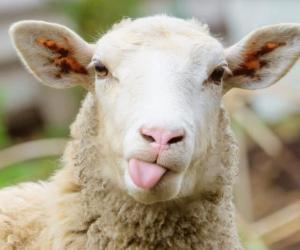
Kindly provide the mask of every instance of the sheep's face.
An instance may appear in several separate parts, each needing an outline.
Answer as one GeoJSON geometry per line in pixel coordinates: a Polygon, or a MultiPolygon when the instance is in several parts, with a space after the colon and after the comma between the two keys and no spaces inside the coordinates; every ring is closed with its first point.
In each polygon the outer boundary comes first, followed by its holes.
{"type": "Polygon", "coordinates": [[[222,45],[216,40],[208,35],[203,28],[180,20],[166,27],[158,25],[151,27],[146,24],[135,23],[114,30],[103,37],[98,43],[92,60],[96,71],[95,88],[100,107],[99,111],[104,128],[101,138],[105,137],[112,157],[110,167],[118,168],[117,172],[109,169],[105,172],[113,178],[116,172],[121,176],[122,184],[133,197],[143,202],[150,203],[188,195],[193,191],[198,181],[195,177],[201,169],[201,165],[190,164],[202,158],[211,142],[216,139],[215,131],[218,124],[218,114],[222,92],[222,77],[227,66],[222,45]]]}
{"type": "Polygon", "coordinates": [[[192,196],[201,191],[201,186],[207,188],[221,172],[220,162],[207,163],[221,152],[214,152],[214,157],[208,155],[208,151],[218,143],[218,122],[221,98],[223,93],[233,87],[253,89],[269,86],[285,74],[300,55],[300,26],[295,24],[276,25],[262,28],[250,34],[235,45],[225,50],[217,40],[210,36],[206,28],[193,21],[187,21],[164,16],[157,16],[123,22],[115,27],[98,41],[96,45],[89,45],[73,32],[65,27],[59,25],[36,21],[25,21],[13,25],[10,32],[19,54],[32,73],[45,84],[56,87],[66,87],[76,85],[82,85],[91,92],[96,99],[99,125],[96,139],[101,145],[101,166],[90,166],[102,169],[101,174],[126,191],[137,200],[144,203],[151,203],[192,196]]]}

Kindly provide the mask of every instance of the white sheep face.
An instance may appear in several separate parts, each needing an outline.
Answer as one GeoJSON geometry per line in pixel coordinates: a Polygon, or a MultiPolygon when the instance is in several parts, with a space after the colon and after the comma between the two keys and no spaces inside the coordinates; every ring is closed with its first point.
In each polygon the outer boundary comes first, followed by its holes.
{"type": "Polygon", "coordinates": [[[194,195],[205,176],[217,177],[218,173],[218,164],[204,169],[204,159],[209,147],[217,144],[218,121],[222,94],[233,86],[252,89],[269,86],[277,81],[299,57],[300,45],[299,41],[300,31],[299,25],[290,24],[265,27],[252,33],[231,48],[224,50],[222,45],[210,35],[206,28],[194,21],[187,21],[165,16],[157,16],[129,21],[123,21],[106,34],[94,45],[87,44],[73,32],[63,26],[35,21],[23,21],[12,26],[11,33],[16,47],[22,59],[37,78],[46,84],[57,87],[64,87],[78,84],[82,85],[95,94],[98,106],[99,128],[97,140],[102,141],[105,158],[101,173],[127,192],[137,200],[144,203],[151,203],[194,195]],[[286,60],[277,60],[283,56],[286,60]]]}
{"type": "Polygon", "coordinates": [[[93,59],[94,65],[105,65],[109,71],[108,76],[102,77],[103,70],[96,74],[95,87],[101,110],[104,115],[105,136],[111,143],[111,151],[115,152],[112,156],[117,163],[115,167],[121,167],[121,173],[126,187],[133,196],[144,202],[150,202],[170,199],[180,194],[186,194],[186,189],[191,190],[195,183],[184,183],[191,181],[185,179],[186,172],[193,171],[189,168],[193,157],[201,157],[205,152],[207,147],[215,137],[212,123],[216,126],[222,91],[222,87],[220,82],[222,75],[214,81],[209,78],[214,70],[219,71],[226,67],[226,63],[222,45],[208,34],[201,26],[194,27],[189,23],[179,20],[174,20],[166,27],[161,27],[158,22],[151,30],[138,22],[115,29],[98,41],[93,59]],[[164,135],[168,137],[163,142],[159,141],[164,135]]]}

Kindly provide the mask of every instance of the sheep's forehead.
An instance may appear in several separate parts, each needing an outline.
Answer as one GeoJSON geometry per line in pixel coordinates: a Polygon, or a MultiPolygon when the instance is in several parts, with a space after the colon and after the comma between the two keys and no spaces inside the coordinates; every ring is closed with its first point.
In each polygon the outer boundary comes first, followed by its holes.
{"type": "Polygon", "coordinates": [[[181,19],[163,16],[158,16],[156,17],[143,18],[132,21],[126,20],[115,26],[98,41],[95,54],[101,60],[109,64],[114,67],[119,63],[122,58],[129,54],[142,49],[158,50],[162,51],[185,58],[197,55],[201,61],[200,57],[211,58],[212,61],[222,60],[223,52],[223,47],[217,40],[210,35],[206,26],[200,24],[193,20],[186,21],[181,19]]]}
{"type": "Polygon", "coordinates": [[[208,27],[199,23],[195,20],[185,20],[172,17],[164,16],[154,16],[152,17],[140,18],[133,21],[126,19],[117,24],[114,25],[112,29],[108,33],[108,35],[117,35],[121,36],[127,40],[131,42],[140,43],[146,43],[148,39],[154,40],[155,38],[158,39],[165,38],[173,34],[180,34],[189,37],[201,36],[205,35],[209,35],[208,27]]]}

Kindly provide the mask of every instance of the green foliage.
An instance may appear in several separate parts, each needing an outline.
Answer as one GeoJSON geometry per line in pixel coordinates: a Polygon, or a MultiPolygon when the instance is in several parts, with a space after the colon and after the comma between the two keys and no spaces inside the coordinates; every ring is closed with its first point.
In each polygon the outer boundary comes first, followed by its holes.
{"type": "Polygon", "coordinates": [[[45,127],[42,133],[42,136],[45,138],[55,138],[59,137],[64,138],[69,136],[69,128],[64,126],[53,126],[49,125],[45,127]]]}
{"type": "Polygon", "coordinates": [[[248,229],[246,229],[244,224],[239,224],[238,228],[239,236],[241,243],[245,250],[267,250],[269,249],[262,239],[258,238],[255,234],[255,232],[250,231],[248,227],[250,226],[248,224],[247,228],[248,229]]]}
{"type": "Polygon", "coordinates": [[[246,250],[268,250],[267,246],[264,244],[262,240],[258,239],[251,239],[253,240],[244,242],[244,246],[246,250]]]}
{"type": "Polygon", "coordinates": [[[17,183],[29,181],[44,180],[48,178],[58,167],[59,163],[57,158],[52,157],[50,158],[46,158],[42,159],[23,162],[12,166],[8,166],[7,168],[0,170],[0,188],[6,186],[12,185],[17,183]]]}
{"type": "Polygon", "coordinates": [[[92,41],[102,33],[108,29],[115,22],[120,20],[125,17],[129,17],[135,16],[138,0],[80,0],[72,1],[64,0],[59,2],[59,6],[71,17],[77,26],[77,31],[88,41],[92,41]]]}

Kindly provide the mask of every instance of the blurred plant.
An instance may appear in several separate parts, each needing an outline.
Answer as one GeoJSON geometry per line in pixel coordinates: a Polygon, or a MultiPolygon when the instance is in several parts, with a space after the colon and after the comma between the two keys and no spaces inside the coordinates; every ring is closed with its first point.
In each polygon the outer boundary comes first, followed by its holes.
{"type": "Polygon", "coordinates": [[[95,37],[102,33],[107,29],[115,22],[120,20],[125,17],[131,16],[135,16],[137,9],[138,4],[139,0],[124,0],[120,1],[116,0],[80,0],[72,1],[68,0],[58,1],[59,5],[59,8],[62,8],[64,12],[70,16],[77,26],[77,31],[88,41],[93,41],[95,37]]]}
{"type": "MultiPolygon", "coordinates": [[[[50,176],[51,173],[57,168],[58,164],[56,164],[57,160],[57,157],[47,157],[49,158],[44,158],[37,160],[22,162],[13,165],[0,171],[0,188],[3,187],[21,182],[32,180],[36,180],[45,179],[50,176]]],[[[4,120],[4,104],[6,99],[6,95],[4,90],[0,88],[0,149],[6,147],[10,144],[10,140],[7,135],[4,120]]],[[[0,158],[1,162],[4,160],[1,156],[0,158]]]]}
{"type": "Polygon", "coordinates": [[[0,170],[0,188],[3,187],[16,184],[21,182],[32,181],[43,180],[48,178],[59,166],[57,157],[47,157],[49,158],[44,158],[36,160],[27,161],[12,165],[7,168],[0,170]]]}

